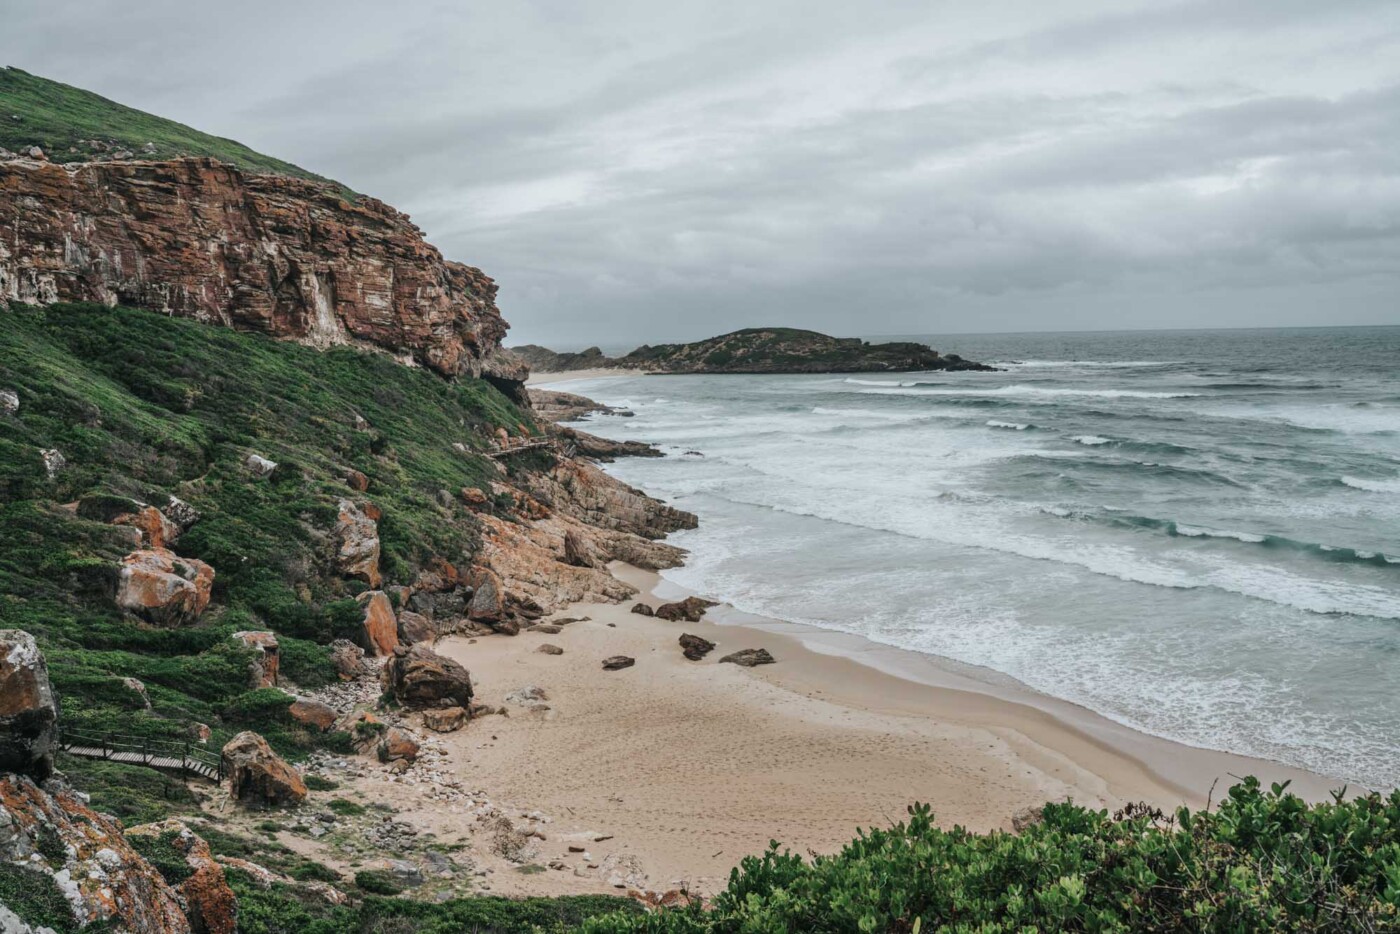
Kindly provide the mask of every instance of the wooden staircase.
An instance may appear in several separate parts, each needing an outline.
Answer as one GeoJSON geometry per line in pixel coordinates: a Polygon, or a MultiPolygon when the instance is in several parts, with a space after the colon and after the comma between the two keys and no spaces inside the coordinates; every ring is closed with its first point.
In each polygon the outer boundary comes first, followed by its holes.
{"type": "Polygon", "coordinates": [[[60,736],[59,747],[70,755],[136,765],[178,773],[187,778],[197,777],[218,783],[226,776],[221,755],[192,743],[115,734],[98,734],[81,731],[63,730],[60,736]]]}

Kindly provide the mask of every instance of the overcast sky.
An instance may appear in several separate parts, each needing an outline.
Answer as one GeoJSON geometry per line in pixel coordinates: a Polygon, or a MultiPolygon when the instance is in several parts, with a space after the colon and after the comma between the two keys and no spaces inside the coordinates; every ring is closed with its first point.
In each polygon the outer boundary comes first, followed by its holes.
{"type": "Polygon", "coordinates": [[[860,335],[1103,328],[1400,323],[1400,1],[1292,0],[951,2],[558,0],[543,2],[266,2],[1,0],[0,61],[235,139],[342,181],[406,210],[448,257],[480,266],[497,279],[513,339],[569,347],[703,337],[741,326],[778,323],[860,335]]]}

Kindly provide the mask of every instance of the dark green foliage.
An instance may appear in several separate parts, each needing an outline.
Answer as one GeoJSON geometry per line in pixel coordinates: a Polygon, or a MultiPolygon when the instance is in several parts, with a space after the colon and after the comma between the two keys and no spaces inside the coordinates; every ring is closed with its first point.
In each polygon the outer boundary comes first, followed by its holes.
{"type": "Polygon", "coordinates": [[[914,806],[908,823],[862,833],[839,854],[807,861],[774,845],[763,856],[745,858],[709,911],[692,908],[643,917],[616,916],[585,923],[583,930],[592,934],[623,932],[848,932],[1193,931],[1230,932],[1400,930],[1400,792],[1310,806],[1278,785],[1267,792],[1251,777],[1233,788],[1216,811],[1192,813],[1182,808],[1173,819],[1143,806],[1112,816],[1070,804],[1046,804],[1042,822],[1018,834],[937,830],[928,806],[914,806]]]}
{"type": "Polygon", "coordinates": [[[178,776],[142,767],[98,760],[82,759],[60,754],[57,765],[73,783],[91,795],[91,806],[99,812],[114,815],[129,827],[162,819],[172,812],[191,809],[196,803],[194,795],[178,776]]]}
{"type": "Polygon", "coordinates": [[[126,107],[92,93],[11,68],[0,68],[0,145],[14,151],[38,144],[56,162],[77,161],[93,158],[93,150],[78,141],[98,139],[135,151],[143,158],[168,159],[186,155],[211,156],[248,170],[314,179],[320,177],[291,164],[258,153],[237,142],[205,134],[175,122],[126,107]],[[141,151],[147,142],[156,145],[153,155],[141,151]]]}
{"type": "Polygon", "coordinates": [[[347,816],[353,816],[363,814],[366,809],[361,805],[346,799],[339,799],[334,799],[327,803],[327,808],[338,815],[347,816]]]}
{"type": "Polygon", "coordinates": [[[304,782],[310,791],[333,791],[340,787],[339,783],[315,774],[305,775],[304,782]]]}
{"type": "Polygon", "coordinates": [[[404,886],[395,879],[390,873],[380,870],[363,870],[355,874],[355,884],[362,891],[369,894],[391,896],[400,894],[404,890],[404,886]]]}
{"type": "Polygon", "coordinates": [[[78,930],[78,925],[65,899],[52,877],[40,871],[5,862],[0,862],[0,903],[33,926],[44,925],[64,934],[78,930]]]}
{"type": "Polygon", "coordinates": [[[169,884],[178,885],[194,874],[184,856],[174,844],[180,832],[171,830],[157,836],[145,834],[129,835],[127,840],[137,852],[155,867],[169,884]]]}

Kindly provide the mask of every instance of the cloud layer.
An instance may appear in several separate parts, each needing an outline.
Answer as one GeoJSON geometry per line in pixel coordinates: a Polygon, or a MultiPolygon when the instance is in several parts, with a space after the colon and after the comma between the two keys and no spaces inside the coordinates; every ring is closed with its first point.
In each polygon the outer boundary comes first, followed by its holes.
{"type": "Polygon", "coordinates": [[[340,179],[406,209],[448,256],[481,266],[498,279],[516,338],[569,346],[691,338],[758,323],[794,324],[853,334],[1230,325],[1400,323],[1400,6],[1391,0],[1165,2],[655,3],[607,0],[491,4],[310,2],[216,7],[163,0],[133,5],[93,1],[49,3],[7,13],[0,60],[247,143],[340,179]]]}

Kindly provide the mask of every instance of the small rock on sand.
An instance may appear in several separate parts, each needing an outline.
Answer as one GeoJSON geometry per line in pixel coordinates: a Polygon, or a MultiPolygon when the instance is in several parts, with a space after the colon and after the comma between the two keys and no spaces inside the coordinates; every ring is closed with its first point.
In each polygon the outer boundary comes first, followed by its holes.
{"type": "Polygon", "coordinates": [[[775,659],[765,648],[742,650],[723,657],[719,661],[723,663],[733,663],[745,667],[753,667],[759,665],[775,663],[775,659]]]}
{"type": "Polygon", "coordinates": [[[565,651],[560,647],[552,644],[544,643],[539,646],[536,651],[541,654],[554,655],[562,655],[565,651]]]}
{"type": "Polygon", "coordinates": [[[627,656],[619,655],[610,657],[604,660],[602,664],[603,669],[611,671],[630,667],[635,664],[635,659],[627,656]]]}

